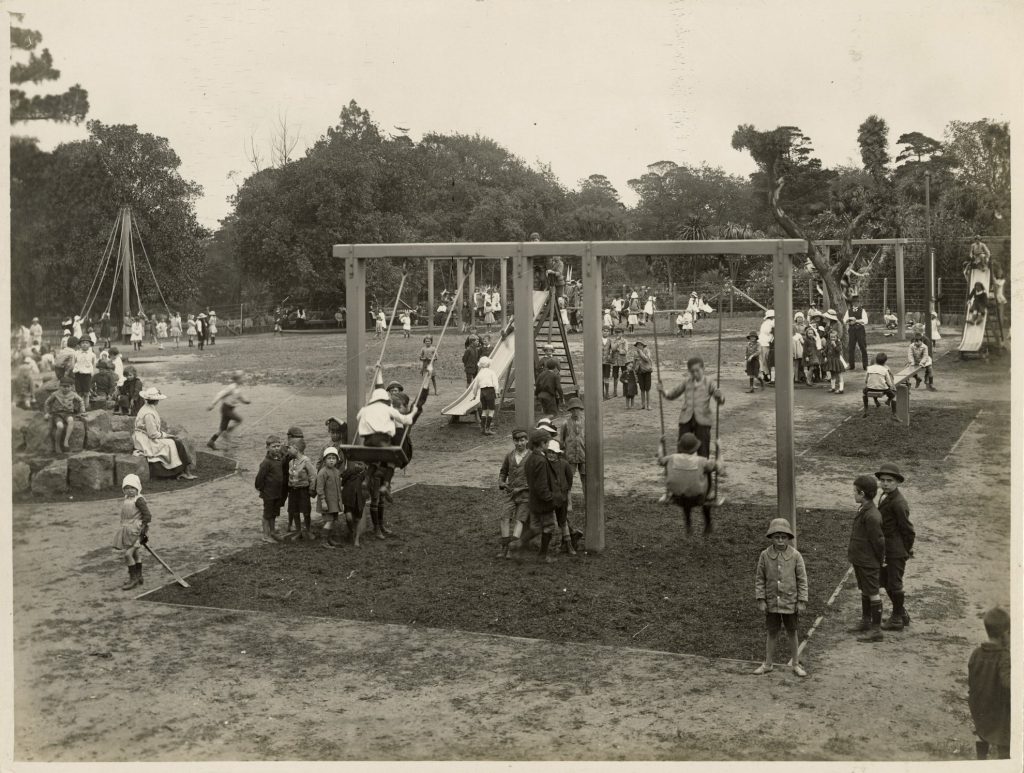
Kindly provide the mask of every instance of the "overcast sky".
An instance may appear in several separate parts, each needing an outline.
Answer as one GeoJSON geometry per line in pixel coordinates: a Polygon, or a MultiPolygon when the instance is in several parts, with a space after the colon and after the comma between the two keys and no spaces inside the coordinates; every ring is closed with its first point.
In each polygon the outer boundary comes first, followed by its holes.
{"type": "MultiPolygon", "coordinates": [[[[90,93],[90,117],[108,123],[127,123],[168,138],[182,160],[182,173],[204,185],[205,197],[197,204],[200,220],[212,228],[229,211],[230,172],[249,173],[244,147],[250,136],[265,147],[279,115],[285,114],[306,147],[335,123],[342,105],[355,98],[385,130],[402,125],[417,140],[425,131],[479,133],[492,137],[532,164],[543,160],[569,186],[591,173],[605,173],[629,202],[627,181],[658,160],[715,165],[746,176],[753,162],[730,146],[731,133],[740,122],[764,128],[798,124],[810,137],[825,164],[858,161],[857,125],[872,112],[888,120],[893,144],[900,133],[916,130],[938,137],[949,120],[1009,119],[1020,100],[1020,34],[1024,27],[1024,4],[1016,0],[899,2],[806,0],[431,0],[326,2],[283,0],[175,0],[168,2],[113,0],[15,0],[7,8],[26,12],[23,25],[40,30],[63,75],[61,84],[81,83],[90,93]]],[[[38,136],[45,147],[85,135],[84,128],[20,125],[15,131],[38,136]]]]}

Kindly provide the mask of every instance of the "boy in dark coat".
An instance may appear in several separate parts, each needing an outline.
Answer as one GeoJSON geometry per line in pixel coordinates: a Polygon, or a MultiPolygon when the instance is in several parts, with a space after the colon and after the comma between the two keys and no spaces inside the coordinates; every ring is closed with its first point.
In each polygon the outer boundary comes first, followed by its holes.
{"type": "Polygon", "coordinates": [[[906,611],[903,578],[907,559],[913,556],[913,548],[916,535],[909,517],[909,507],[898,487],[905,479],[895,464],[885,463],[875,475],[882,490],[878,506],[882,521],[882,529],[885,539],[885,552],[886,562],[881,575],[881,586],[885,588],[892,603],[891,617],[880,627],[884,630],[901,630],[910,623],[910,617],[906,611]]]}
{"type": "Polygon", "coordinates": [[[976,733],[981,740],[976,742],[977,759],[988,759],[991,747],[995,747],[995,758],[1000,759],[1010,759],[1011,681],[1010,618],[1007,612],[1001,608],[997,607],[986,612],[983,620],[988,640],[975,649],[970,657],[968,667],[968,698],[970,711],[976,733]]]}
{"type": "Polygon", "coordinates": [[[525,472],[526,482],[529,488],[529,501],[530,511],[528,523],[520,540],[520,545],[528,544],[534,536],[541,533],[541,543],[540,560],[545,563],[552,562],[548,550],[556,524],[555,511],[564,503],[564,497],[557,479],[557,475],[545,453],[550,437],[549,433],[542,429],[534,429],[529,436],[531,453],[527,457],[525,464],[525,472]]]}
{"type": "Polygon", "coordinates": [[[282,462],[282,441],[277,435],[269,435],[266,440],[267,453],[259,468],[255,481],[255,487],[260,493],[260,497],[263,501],[263,542],[278,542],[280,538],[275,529],[275,522],[285,501],[287,493],[287,477],[282,462]]]}
{"type": "Polygon", "coordinates": [[[862,601],[862,618],[859,625],[849,631],[864,634],[857,639],[862,642],[877,642],[883,639],[881,628],[882,606],[880,594],[880,573],[885,561],[885,539],[882,529],[881,516],[873,501],[879,484],[872,475],[861,475],[854,480],[854,498],[859,506],[853,523],[848,551],[848,559],[853,566],[862,601]]]}
{"type": "Polygon", "coordinates": [[[535,393],[541,405],[542,412],[549,416],[556,416],[558,412],[558,404],[564,401],[564,395],[562,391],[557,363],[553,360],[546,360],[544,369],[536,375],[535,393]]]}

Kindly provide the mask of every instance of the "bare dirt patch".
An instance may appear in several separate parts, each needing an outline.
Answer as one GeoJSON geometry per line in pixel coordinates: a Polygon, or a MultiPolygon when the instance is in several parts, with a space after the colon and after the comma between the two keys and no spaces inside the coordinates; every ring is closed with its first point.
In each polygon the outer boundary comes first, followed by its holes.
{"type": "Polygon", "coordinates": [[[882,400],[882,408],[875,408],[869,400],[868,417],[863,417],[859,413],[844,421],[812,447],[812,453],[857,458],[897,458],[903,460],[939,460],[945,458],[979,411],[973,407],[912,407],[910,426],[890,420],[891,413],[882,400]]]}

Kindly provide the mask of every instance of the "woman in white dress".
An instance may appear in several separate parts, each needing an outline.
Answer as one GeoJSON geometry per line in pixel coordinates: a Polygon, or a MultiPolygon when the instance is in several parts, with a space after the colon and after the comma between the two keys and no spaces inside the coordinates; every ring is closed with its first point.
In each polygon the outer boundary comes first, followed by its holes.
{"type": "Polygon", "coordinates": [[[190,471],[194,463],[183,442],[175,436],[163,431],[161,419],[157,407],[159,401],[167,398],[155,387],[147,387],[138,396],[145,401],[135,418],[132,436],[135,454],[144,456],[163,473],[162,477],[176,476],[183,480],[193,480],[197,477],[190,471]]]}

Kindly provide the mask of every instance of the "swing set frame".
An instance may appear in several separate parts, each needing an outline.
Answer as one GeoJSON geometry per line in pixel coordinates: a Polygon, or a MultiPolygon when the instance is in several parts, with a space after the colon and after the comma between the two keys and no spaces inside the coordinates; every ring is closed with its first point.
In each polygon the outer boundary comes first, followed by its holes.
{"type": "MultiPolygon", "coordinates": [[[[793,257],[807,254],[807,241],[789,239],[683,241],[679,240],[649,241],[435,243],[407,244],[334,244],[332,256],[345,261],[347,319],[364,321],[346,326],[346,341],[350,359],[346,377],[347,415],[355,416],[364,403],[367,373],[366,261],[381,258],[402,258],[408,261],[443,258],[503,258],[511,260],[513,279],[513,315],[519,319],[532,319],[533,259],[554,256],[581,258],[584,318],[584,392],[587,474],[585,498],[587,505],[585,538],[588,551],[599,552],[605,549],[603,421],[602,367],[603,259],[608,257],[638,259],[654,256],[738,255],[772,260],[776,330],[776,436],[778,517],[787,518],[796,533],[792,358],[793,310],[793,257]]],[[[534,325],[516,325],[514,366],[521,383],[534,383],[534,325]]],[[[516,399],[515,410],[517,427],[534,427],[534,400],[516,399]]]]}

